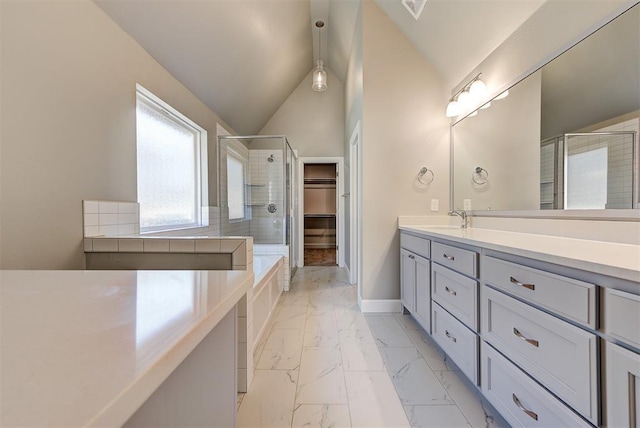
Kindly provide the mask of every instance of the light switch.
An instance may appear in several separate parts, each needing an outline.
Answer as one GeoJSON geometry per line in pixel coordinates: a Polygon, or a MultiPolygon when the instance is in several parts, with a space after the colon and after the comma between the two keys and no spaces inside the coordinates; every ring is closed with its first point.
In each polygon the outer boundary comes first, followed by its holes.
{"type": "Polygon", "coordinates": [[[432,199],[431,202],[431,211],[437,212],[439,209],[439,200],[437,199],[432,199]]]}
{"type": "Polygon", "coordinates": [[[463,202],[463,210],[467,211],[472,209],[471,206],[471,199],[464,199],[463,202]]]}

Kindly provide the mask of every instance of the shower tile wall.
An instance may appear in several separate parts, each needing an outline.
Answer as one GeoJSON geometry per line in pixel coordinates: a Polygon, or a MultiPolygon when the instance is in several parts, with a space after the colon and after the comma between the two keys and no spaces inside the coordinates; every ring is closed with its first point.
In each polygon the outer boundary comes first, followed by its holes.
{"type": "Polygon", "coordinates": [[[269,244],[282,244],[283,242],[285,208],[284,203],[284,186],[283,155],[282,150],[260,150],[249,150],[249,174],[248,199],[251,211],[250,233],[254,238],[254,243],[269,244]],[[274,213],[268,213],[268,204],[274,204],[278,210],[274,213]],[[273,155],[273,163],[267,160],[273,155]]]}
{"type": "MultiPolygon", "coordinates": [[[[608,151],[608,163],[609,175],[607,185],[608,198],[606,208],[631,208],[630,202],[632,191],[633,146],[629,137],[618,136],[611,139],[611,144],[608,151]]],[[[636,139],[638,138],[640,125],[640,118],[636,118],[598,130],[598,132],[612,132],[631,131],[636,133],[636,139]]]]}

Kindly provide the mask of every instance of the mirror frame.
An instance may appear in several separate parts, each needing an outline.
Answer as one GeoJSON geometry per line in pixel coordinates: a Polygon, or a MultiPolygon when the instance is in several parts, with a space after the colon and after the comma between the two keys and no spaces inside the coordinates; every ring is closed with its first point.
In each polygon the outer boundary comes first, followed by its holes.
{"type": "MultiPolygon", "coordinates": [[[[632,221],[640,221],[640,207],[633,209],[603,209],[581,210],[468,210],[468,215],[479,217],[531,218],[546,219],[587,220],[632,221]]],[[[621,7],[612,14],[601,19],[593,26],[587,29],[575,40],[550,53],[547,57],[496,91],[492,99],[506,90],[510,89],[533,74],[552,61],[589,37],[603,27],[607,25],[632,8],[640,5],[635,1],[621,7]]],[[[472,110],[462,117],[453,119],[449,127],[450,143],[449,206],[451,211],[455,208],[454,195],[454,138],[453,127],[474,112],[472,110]]]]}

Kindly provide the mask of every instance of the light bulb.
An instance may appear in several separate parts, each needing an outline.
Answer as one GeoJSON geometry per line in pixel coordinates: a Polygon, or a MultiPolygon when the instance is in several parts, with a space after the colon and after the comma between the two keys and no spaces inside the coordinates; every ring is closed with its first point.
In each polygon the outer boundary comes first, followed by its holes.
{"type": "Polygon", "coordinates": [[[501,94],[494,98],[494,100],[500,100],[505,98],[509,95],[509,91],[507,90],[501,93],[501,94]]]}
{"type": "Polygon", "coordinates": [[[471,84],[471,85],[469,89],[469,94],[476,99],[479,99],[485,96],[487,92],[487,88],[485,84],[482,80],[478,79],[471,84]]]}
{"type": "Polygon", "coordinates": [[[451,100],[448,104],[446,110],[446,117],[454,117],[459,115],[461,110],[460,107],[459,103],[455,100],[451,100]]]}
{"type": "Polygon", "coordinates": [[[471,96],[468,91],[464,91],[458,96],[457,101],[461,110],[464,110],[468,108],[471,100],[471,96]]]}
{"type": "Polygon", "coordinates": [[[323,68],[323,63],[321,60],[317,60],[317,66],[313,72],[313,80],[312,89],[315,91],[325,91],[327,88],[327,77],[326,72],[323,68]]]}

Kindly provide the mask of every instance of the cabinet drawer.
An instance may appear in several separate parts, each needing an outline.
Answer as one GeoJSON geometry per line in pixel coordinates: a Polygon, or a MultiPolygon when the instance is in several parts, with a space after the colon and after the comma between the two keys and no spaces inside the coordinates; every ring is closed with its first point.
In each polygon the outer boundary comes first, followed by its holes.
{"type": "Polygon", "coordinates": [[[432,245],[432,260],[440,264],[448,267],[457,271],[473,277],[477,277],[477,253],[472,251],[462,249],[444,244],[433,242],[432,245]]]}
{"type": "Polygon", "coordinates": [[[597,340],[595,335],[523,303],[500,292],[485,286],[481,289],[482,310],[482,338],[492,345],[581,414],[596,425],[598,420],[597,340]]]}
{"type": "Polygon", "coordinates": [[[640,355],[606,341],[606,404],[607,426],[611,428],[624,427],[640,427],[640,355]]]}
{"type": "Polygon", "coordinates": [[[640,295],[636,295],[621,291],[606,288],[604,292],[604,332],[635,347],[640,349],[640,295]]]}
{"type": "Polygon", "coordinates": [[[550,310],[562,316],[595,329],[596,325],[596,286],[591,284],[509,262],[484,255],[482,262],[482,279],[493,286],[550,310]]]}
{"type": "Polygon", "coordinates": [[[587,423],[561,402],[483,341],[482,344],[481,354],[482,390],[484,395],[488,400],[512,426],[517,427],[523,426],[530,427],[590,427],[587,423]]]}
{"type": "Polygon", "coordinates": [[[477,335],[466,327],[440,306],[435,301],[432,305],[432,338],[438,343],[451,359],[460,369],[474,384],[478,385],[478,339],[477,335]]]}
{"type": "Polygon", "coordinates": [[[478,331],[478,317],[477,313],[478,303],[477,297],[478,291],[477,281],[471,279],[439,265],[433,263],[432,268],[432,298],[462,322],[474,331],[478,331]]]}
{"type": "Polygon", "coordinates": [[[401,238],[401,247],[411,251],[426,258],[430,258],[430,240],[418,237],[404,233],[401,233],[400,240],[401,238]]]}

